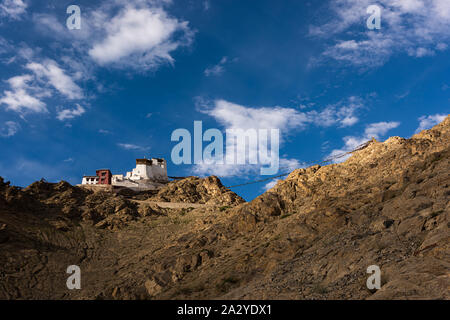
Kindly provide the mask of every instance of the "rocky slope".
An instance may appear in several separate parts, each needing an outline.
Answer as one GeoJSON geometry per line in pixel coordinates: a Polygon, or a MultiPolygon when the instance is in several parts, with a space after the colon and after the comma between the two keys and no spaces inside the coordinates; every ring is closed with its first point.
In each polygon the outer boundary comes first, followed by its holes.
{"type": "Polygon", "coordinates": [[[344,163],[296,170],[266,193],[248,203],[222,186],[216,177],[201,179],[194,177],[171,183],[156,194],[126,195],[86,191],[63,182],[56,184],[37,182],[22,190],[12,187],[0,180],[0,298],[101,299],[184,299],[189,298],[268,299],[449,299],[450,275],[449,221],[450,205],[450,116],[444,122],[409,139],[394,137],[384,142],[375,142],[355,153],[344,163]],[[66,267],[73,264],[80,266],[82,274],[82,290],[66,289],[66,267]],[[382,275],[382,288],[377,291],[368,291],[366,268],[371,265],[379,265],[382,275]],[[161,202],[188,204],[183,206],[162,207],[161,202]]]}
{"type": "Polygon", "coordinates": [[[245,202],[242,198],[233,192],[225,188],[217,177],[212,176],[202,179],[195,177],[190,177],[174,182],[170,183],[158,191],[158,193],[151,200],[174,202],[181,202],[205,204],[226,205],[236,205],[245,202]]]}

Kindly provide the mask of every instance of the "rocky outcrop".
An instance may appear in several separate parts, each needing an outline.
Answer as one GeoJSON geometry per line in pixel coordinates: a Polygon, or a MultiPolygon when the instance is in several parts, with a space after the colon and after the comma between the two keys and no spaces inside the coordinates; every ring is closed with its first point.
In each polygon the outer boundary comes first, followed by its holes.
{"type": "Polygon", "coordinates": [[[183,202],[205,204],[230,205],[235,205],[246,202],[241,197],[223,186],[220,180],[215,176],[211,176],[206,178],[190,177],[170,183],[161,189],[153,199],[160,201],[179,202],[183,202]]]}
{"type": "MultiPolygon", "coordinates": [[[[234,230],[242,234],[275,232],[280,239],[270,243],[269,247],[280,241],[285,263],[274,268],[268,260],[264,268],[271,271],[271,280],[266,288],[271,297],[276,297],[275,292],[282,294],[283,290],[276,291],[275,287],[287,288],[293,282],[303,282],[302,291],[296,297],[363,298],[379,299],[402,298],[449,298],[448,292],[442,288],[449,285],[448,274],[450,247],[449,217],[450,211],[450,116],[444,122],[409,139],[393,137],[384,142],[373,142],[363,149],[354,153],[346,162],[323,167],[319,166],[296,170],[270,190],[256,199],[233,210],[231,224],[234,230]],[[384,284],[383,289],[373,294],[364,290],[365,269],[372,264],[379,265],[384,273],[384,284]],[[291,273],[286,270],[302,270],[291,273]]],[[[260,297],[253,287],[240,297],[260,297]]]]}

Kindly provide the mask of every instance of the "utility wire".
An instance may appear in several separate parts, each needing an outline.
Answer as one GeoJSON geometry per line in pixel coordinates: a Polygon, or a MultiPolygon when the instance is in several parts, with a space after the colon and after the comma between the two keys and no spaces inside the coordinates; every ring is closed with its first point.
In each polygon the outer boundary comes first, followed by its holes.
{"type": "MultiPolygon", "coordinates": [[[[310,161],[302,164],[306,165],[319,164],[324,164],[343,157],[352,153],[363,149],[367,147],[370,143],[374,141],[373,137],[372,140],[370,140],[364,143],[359,145],[354,149],[350,151],[325,159],[321,161],[310,161]]],[[[290,172],[289,172],[281,174],[271,177],[270,177],[263,179],[256,180],[245,183],[240,184],[231,186],[227,186],[226,188],[232,188],[244,186],[262,182],[268,181],[282,177],[290,174],[290,172]]],[[[286,169],[291,167],[282,167],[278,169],[286,169]]]]}

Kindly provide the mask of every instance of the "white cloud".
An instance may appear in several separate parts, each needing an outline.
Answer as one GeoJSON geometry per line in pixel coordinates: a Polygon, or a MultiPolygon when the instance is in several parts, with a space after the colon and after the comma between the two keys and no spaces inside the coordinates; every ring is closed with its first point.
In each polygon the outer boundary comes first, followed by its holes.
{"type": "Polygon", "coordinates": [[[171,5],[172,1],[166,0],[113,0],[101,2],[94,10],[82,11],[82,22],[81,29],[69,33],[64,22],[59,17],[48,14],[34,14],[33,19],[38,30],[45,35],[59,40],[68,42],[71,47],[70,59],[83,67],[83,77],[91,77],[84,74],[99,66],[116,68],[131,71],[144,72],[157,69],[161,65],[174,63],[173,53],[179,48],[189,46],[192,42],[195,32],[189,27],[189,23],[172,16],[167,12],[166,7],[171,5]]]}
{"type": "Polygon", "coordinates": [[[210,9],[211,5],[209,0],[204,0],[203,3],[203,7],[204,11],[208,11],[210,9]]]}
{"type": "Polygon", "coordinates": [[[300,162],[296,159],[280,159],[280,170],[282,170],[284,172],[289,172],[299,168],[302,168],[306,166],[305,164],[300,162]]]}
{"type": "Polygon", "coordinates": [[[61,121],[72,119],[76,117],[80,116],[85,113],[85,109],[81,106],[78,104],[76,104],[76,108],[74,109],[68,109],[60,110],[57,114],[57,119],[61,121]]]}
{"type": "Polygon", "coordinates": [[[210,76],[217,76],[223,73],[225,69],[224,67],[228,60],[228,58],[227,57],[223,57],[219,62],[218,64],[208,68],[204,71],[205,76],[209,77],[210,76]]]}
{"type": "Polygon", "coordinates": [[[125,143],[118,143],[117,145],[121,148],[126,150],[143,151],[147,150],[150,148],[133,144],[125,143]]]}
{"type": "MultiPolygon", "coordinates": [[[[347,136],[343,138],[344,146],[340,149],[335,149],[325,158],[328,159],[334,158],[345,153],[353,150],[357,147],[370,140],[373,138],[378,139],[383,136],[390,130],[396,128],[400,125],[400,122],[381,122],[377,123],[373,123],[366,126],[365,130],[363,135],[359,136],[347,136]]],[[[333,160],[336,163],[343,162],[351,156],[350,154],[333,160]]]]}
{"type": "Polygon", "coordinates": [[[412,49],[408,50],[408,54],[419,58],[427,56],[432,56],[436,53],[431,49],[423,48],[424,47],[420,47],[414,50],[415,49],[412,49]]]}
{"type": "Polygon", "coordinates": [[[222,125],[228,129],[274,129],[287,130],[304,127],[308,120],[307,115],[291,108],[273,107],[249,108],[223,100],[215,100],[213,108],[202,109],[201,111],[213,117],[222,125]]]}
{"type": "Polygon", "coordinates": [[[38,79],[42,79],[47,82],[51,84],[54,88],[69,99],[81,99],[83,95],[81,88],[74,82],[70,76],[66,75],[65,71],[59,67],[55,61],[47,59],[42,63],[32,62],[27,64],[26,68],[34,72],[38,79]]]}
{"type": "Polygon", "coordinates": [[[47,112],[46,104],[42,100],[45,98],[52,97],[54,90],[62,94],[65,98],[72,99],[80,99],[84,97],[81,89],[63,69],[59,67],[55,61],[48,59],[41,63],[30,61],[34,54],[29,52],[25,58],[29,62],[25,65],[27,69],[33,72],[32,74],[27,74],[16,76],[5,81],[10,85],[10,90],[5,90],[0,97],[0,104],[6,105],[6,109],[20,113],[33,112],[47,112]]]}
{"type": "Polygon", "coordinates": [[[356,96],[352,96],[336,104],[327,106],[326,108],[321,111],[311,111],[306,113],[309,122],[313,123],[319,126],[328,127],[334,125],[338,125],[341,127],[346,127],[351,126],[355,124],[359,121],[358,117],[355,115],[358,110],[364,108],[364,104],[362,99],[356,96]]]}
{"type": "Polygon", "coordinates": [[[32,96],[26,91],[23,89],[17,89],[13,91],[5,90],[4,94],[0,100],[0,104],[4,104],[7,105],[7,109],[15,111],[21,113],[26,110],[27,111],[40,112],[44,112],[47,110],[45,104],[41,101],[32,96]]]}
{"type": "Polygon", "coordinates": [[[418,119],[419,121],[419,126],[414,133],[418,133],[423,130],[429,129],[443,121],[447,116],[448,115],[442,114],[434,114],[436,115],[423,116],[418,119]]]}
{"type": "Polygon", "coordinates": [[[221,177],[229,177],[247,175],[256,175],[258,170],[259,170],[259,166],[255,165],[243,165],[220,163],[210,163],[202,162],[194,165],[192,170],[196,174],[201,176],[214,175],[221,177]]]}
{"type": "Polygon", "coordinates": [[[15,48],[9,43],[10,42],[1,36],[0,37],[0,52],[1,62],[4,62],[5,64],[9,64],[15,60],[14,57],[7,57],[5,58],[2,56],[12,51],[15,48]]]}
{"type": "Polygon", "coordinates": [[[13,121],[6,121],[3,126],[0,130],[0,136],[5,137],[10,137],[15,135],[20,129],[20,125],[17,123],[13,121]]]}
{"type": "MultiPolygon", "coordinates": [[[[363,107],[361,98],[356,97],[352,97],[335,105],[331,105],[320,111],[301,112],[293,108],[269,107],[250,108],[223,100],[218,100],[214,101],[212,106],[204,106],[208,104],[199,99],[199,111],[207,114],[214,118],[225,130],[234,129],[248,130],[249,129],[280,129],[280,144],[282,144],[286,136],[297,130],[302,130],[312,124],[323,127],[328,127],[334,125],[342,127],[351,125],[359,121],[354,115],[356,110],[363,107]]],[[[194,165],[194,172],[201,175],[214,174],[221,176],[233,176],[249,174],[255,174],[261,168],[262,164],[257,165],[253,164],[239,165],[240,164],[203,163],[194,165]]],[[[237,148],[238,154],[246,154],[247,164],[251,158],[257,159],[259,154],[258,146],[250,144],[246,150],[238,148],[245,148],[245,146],[237,145],[236,141],[227,141],[224,152],[229,149],[237,148]]],[[[286,171],[290,171],[303,166],[297,160],[280,158],[279,161],[280,170],[286,171]]]]}
{"type": "Polygon", "coordinates": [[[99,12],[93,13],[96,19],[95,26],[100,28],[99,32],[105,35],[100,39],[90,39],[92,44],[88,52],[91,57],[98,63],[102,65],[112,65],[120,67],[130,67],[134,69],[142,69],[146,70],[155,68],[164,63],[173,63],[174,59],[170,54],[179,47],[191,43],[192,33],[188,26],[188,22],[182,21],[171,17],[161,8],[144,6],[142,7],[136,7],[129,5],[120,10],[116,15],[103,14],[99,12]]]}
{"type": "Polygon", "coordinates": [[[447,0],[434,0],[433,3],[433,12],[439,16],[439,18],[448,19],[450,19],[450,2],[447,0]]]}
{"type": "MultiPolygon", "coordinates": [[[[192,171],[196,174],[201,176],[214,175],[221,177],[226,177],[245,176],[254,177],[260,175],[261,164],[238,164],[218,163],[202,162],[202,163],[194,165],[192,171]]],[[[290,172],[296,169],[305,167],[306,166],[295,159],[285,159],[281,158],[283,159],[279,159],[279,171],[277,174],[285,173],[286,172],[290,172]]],[[[257,150],[250,150],[250,152],[257,152],[257,150]]]]}
{"type": "Polygon", "coordinates": [[[26,2],[22,0],[3,0],[0,4],[0,17],[5,16],[12,18],[10,19],[16,19],[14,20],[20,19],[21,15],[22,15],[26,12],[27,6],[26,2]]]}
{"type": "Polygon", "coordinates": [[[310,35],[314,37],[329,37],[336,40],[333,44],[326,47],[319,62],[325,58],[330,58],[364,68],[381,66],[393,55],[403,53],[419,58],[434,55],[436,50],[442,51],[447,49],[447,44],[450,40],[450,1],[446,0],[380,0],[375,3],[371,0],[337,0],[330,3],[334,18],[330,18],[327,23],[310,27],[310,35]],[[367,6],[376,4],[382,8],[381,17],[381,29],[372,31],[366,28],[365,23],[369,16],[366,12],[367,6]]]}
{"type": "MultiPolygon", "coordinates": [[[[279,143],[283,142],[283,133],[287,135],[294,130],[303,129],[308,121],[307,115],[291,108],[271,107],[250,108],[223,100],[215,100],[213,108],[201,108],[200,111],[209,115],[224,127],[225,130],[236,129],[246,130],[251,129],[280,129],[279,143]]],[[[236,154],[246,154],[245,160],[247,164],[219,163],[207,163],[197,164],[194,168],[194,172],[201,175],[214,174],[225,177],[249,174],[256,174],[260,169],[263,163],[251,164],[249,159],[259,159],[259,144],[249,144],[247,149],[246,145],[237,144],[239,142],[229,140],[225,138],[225,148],[224,153],[228,153],[231,150],[237,150],[236,154]]]]}
{"type": "Polygon", "coordinates": [[[360,120],[357,117],[353,116],[348,116],[350,117],[345,117],[341,122],[344,127],[349,126],[351,126],[357,123],[360,120]]]}
{"type": "Polygon", "coordinates": [[[58,36],[62,38],[70,38],[74,33],[69,32],[66,26],[61,23],[57,17],[46,13],[35,13],[32,17],[35,26],[44,33],[48,33],[52,36],[58,36]]]}
{"type": "Polygon", "coordinates": [[[401,94],[396,95],[395,97],[398,99],[403,99],[408,96],[409,96],[410,92],[410,90],[407,90],[407,91],[401,94]]]}
{"type": "Polygon", "coordinates": [[[436,47],[437,50],[440,51],[445,51],[448,47],[448,45],[444,43],[438,43],[436,47]]]}
{"type": "Polygon", "coordinates": [[[388,131],[395,128],[399,126],[401,124],[398,122],[381,122],[377,123],[370,124],[366,127],[365,131],[365,135],[368,137],[373,137],[377,139],[381,136],[385,135],[388,131]]]}
{"type": "Polygon", "coordinates": [[[373,33],[367,35],[367,39],[356,42],[352,39],[352,45],[348,44],[339,43],[326,49],[323,53],[323,57],[328,57],[344,63],[350,63],[362,67],[375,67],[384,64],[392,53],[392,47],[394,43],[393,39],[386,38],[379,34],[373,33]]]}
{"type": "Polygon", "coordinates": [[[33,77],[30,75],[23,75],[21,76],[16,76],[9,79],[7,81],[13,89],[18,89],[26,87],[29,82],[33,80],[33,77]]]}
{"type": "Polygon", "coordinates": [[[273,188],[280,180],[275,179],[269,182],[263,187],[264,191],[267,191],[273,188]]]}
{"type": "Polygon", "coordinates": [[[47,112],[45,103],[39,100],[40,97],[44,97],[49,95],[48,91],[32,84],[30,84],[35,79],[30,75],[23,75],[10,78],[7,82],[8,82],[12,90],[6,90],[0,98],[0,105],[5,104],[7,110],[11,110],[19,113],[23,113],[28,111],[33,112],[47,112]]]}

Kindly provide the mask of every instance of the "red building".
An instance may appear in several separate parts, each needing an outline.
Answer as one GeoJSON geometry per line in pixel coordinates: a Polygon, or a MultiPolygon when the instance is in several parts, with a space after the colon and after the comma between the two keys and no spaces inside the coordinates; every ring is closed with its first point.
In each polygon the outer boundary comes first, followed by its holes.
{"type": "Polygon", "coordinates": [[[111,171],[108,169],[99,169],[101,170],[96,170],[96,175],[99,177],[98,184],[104,184],[109,185],[111,184],[112,176],[111,171]]]}

